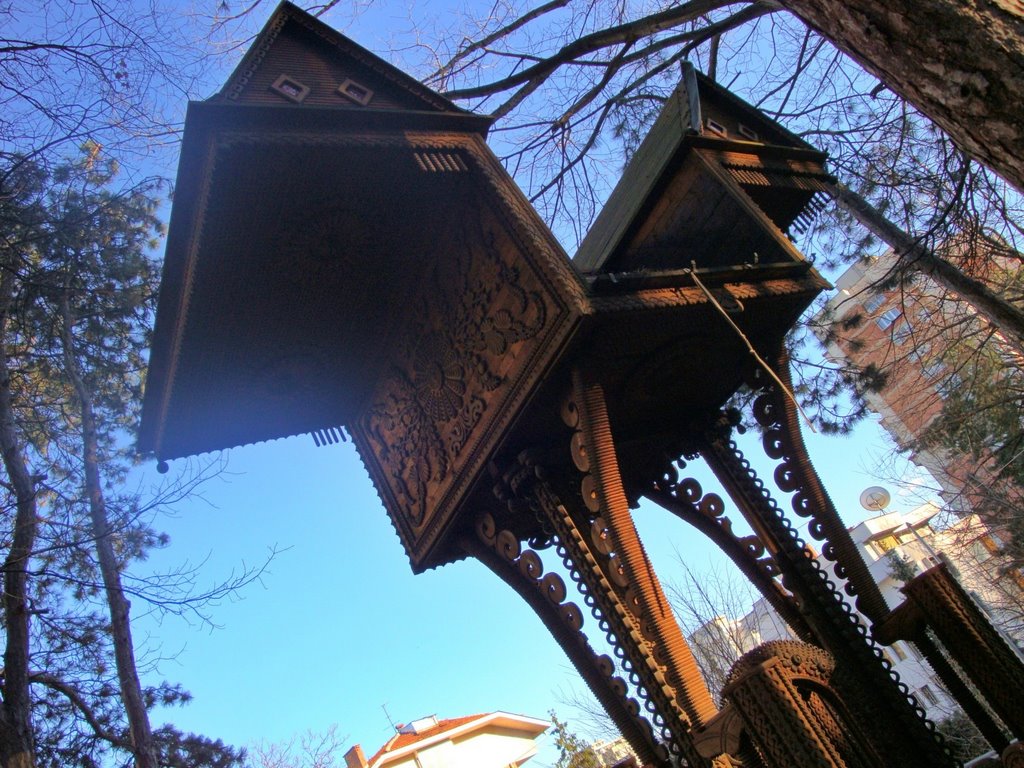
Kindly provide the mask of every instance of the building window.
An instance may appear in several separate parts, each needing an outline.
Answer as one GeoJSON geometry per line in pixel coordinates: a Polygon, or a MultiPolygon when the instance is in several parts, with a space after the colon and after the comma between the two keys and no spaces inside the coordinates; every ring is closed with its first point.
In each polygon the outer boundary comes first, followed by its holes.
{"type": "Polygon", "coordinates": [[[724,137],[729,135],[726,127],[711,118],[707,118],[705,121],[706,126],[711,132],[716,133],[724,137]]]}
{"type": "Polygon", "coordinates": [[[938,700],[934,693],[929,686],[926,684],[920,688],[919,692],[928,704],[933,706],[938,704],[938,700]]]}
{"type": "Polygon", "coordinates": [[[864,308],[866,312],[871,313],[875,312],[878,309],[885,303],[886,299],[885,294],[875,294],[868,298],[864,303],[864,308]]]}
{"type": "Polygon", "coordinates": [[[759,141],[759,136],[756,131],[741,123],[738,126],[738,133],[745,138],[751,141],[759,141]]]}
{"type": "Polygon", "coordinates": [[[894,307],[887,310],[876,320],[878,327],[883,330],[888,329],[902,314],[900,310],[894,307]]]}
{"type": "Polygon", "coordinates": [[[896,344],[902,344],[909,339],[912,334],[912,329],[909,323],[905,321],[896,326],[893,332],[893,339],[896,344]]]}
{"type": "Polygon", "coordinates": [[[906,660],[907,656],[905,652],[901,647],[901,643],[897,642],[890,646],[893,652],[900,661],[906,660]]]}
{"type": "Polygon", "coordinates": [[[935,380],[941,376],[947,367],[941,360],[934,360],[922,366],[922,371],[923,375],[930,379],[935,380]]]}

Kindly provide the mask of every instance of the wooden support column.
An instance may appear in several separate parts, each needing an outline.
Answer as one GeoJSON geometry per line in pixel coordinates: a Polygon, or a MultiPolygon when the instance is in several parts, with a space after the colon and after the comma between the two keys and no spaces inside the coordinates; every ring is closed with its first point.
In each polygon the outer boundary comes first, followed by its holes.
{"type": "Polygon", "coordinates": [[[518,537],[507,529],[498,531],[493,516],[485,512],[477,520],[474,537],[465,536],[459,543],[467,553],[477,558],[514,590],[531,607],[560,646],[622,735],[626,738],[644,766],[668,766],[668,752],[657,740],[649,722],[641,716],[641,708],[636,700],[627,696],[627,683],[615,674],[615,665],[611,657],[596,654],[582,630],[584,614],[574,602],[567,600],[566,584],[556,572],[545,572],[539,555],[531,549],[523,548],[518,537]]]}
{"type": "Polygon", "coordinates": [[[573,396],[579,416],[579,426],[583,436],[591,482],[584,485],[585,503],[603,516],[625,578],[629,584],[629,601],[641,623],[643,633],[666,668],[667,677],[693,726],[703,725],[718,712],[694,657],[681,632],[634,526],[623,486],[602,388],[598,384],[588,383],[578,371],[574,376],[573,396]]]}
{"type": "MultiPolygon", "coordinates": [[[[848,583],[847,592],[854,598],[857,609],[872,622],[879,622],[888,614],[889,608],[860,553],[811,462],[802,437],[799,414],[793,401],[777,387],[773,387],[770,394],[765,395],[764,407],[771,409],[769,413],[754,414],[767,430],[763,443],[772,458],[781,460],[776,472],[776,478],[786,484],[785,490],[794,490],[793,509],[799,507],[805,516],[810,516],[829,550],[828,557],[838,563],[848,583]]],[[[773,368],[785,389],[792,392],[792,386],[788,354],[783,344],[775,356],[773,368]]]]}
{"type": "MultiPolygon", "coordinates": [[[[891,620],[885,624],[883,634],[889,639],[904,638],[916,641],[921,637],[927,638],[925,627],[930,628],[944,648],[1015,738],[1024,740],[1024,701],[1020,693],[1024,688],[1024,664],[952,575],[944,563],[917,575],[901,589],[909,601],[893,612],[891,620]]],[[[996,749],[1006,744],[997,732],[990,735],[993,727],[986,715],[980,720],[974,718],[975,707],[969,698],[962,705],[996,749]]],[[[933,646],[931,654],[939,655],[933,646]]]]}
{"type": "Polygon", "coordinates": [[[909,698],[906,688],[883,662],[881,651],[873,645],[867,632],[841,597],[735,444],[717,435],[708,435],[702,454],[782,571],[784,585],[796,595],[807,623],[814,631],[820,644],[835,657],[837,666],[846,672],[848,702],[855,717],[876,722],[876,727],[863,729],[902,765],[929,768],[956,764],[929,727],[919,706],[909,698]]]}
{"type": "MultiPolygon", "coordinates": [[[[636,721],[622,731],[639,755],[653,752],[655,766],[684,759],[693,767],[711,768],[711,763],[700,756],[692,744],[692,724],[669,681],[665,665],[646,636],[634,605],[627,600],[627,583],[623,578],[602,517],[591,514],[583,502],[579,472],[567,459],[581,445],[574,431],[561,461],[546,462],[543,451],[524,450],[503,466],[493,466],[496,497],[507,506],[509,520],[540,522],[544,541],[553,546],[619,661],[598,657],[596,661],[579,649],[579,638],[572,640],[559,618],[517,577],[509,582],[537,611],[602,701],[618,698],[606,705],[615,720],[636,721]],[[617,667],[629,680],[634,698],[628,698],[626,682],[615,676],[617,667]],[[654,736],[644,734],[653,724],[654,736]]],[[[493,531],[494,523],[486,515],[477,520],[476,537],[484,548],[464,538],[464,548],[478,557],[507,581],[512,571],[485,550],[492,549],[504,560],[514,560],[519,571],[535,575],[540,569],[539,557],[521,551],[518,537],[509,531],[493,531]]],[[[537,583],[547,598],[562,597],[557,575],[547,574],[537,583]]],[[[576,610],[560,607],[559,614],[576,610]]]]}

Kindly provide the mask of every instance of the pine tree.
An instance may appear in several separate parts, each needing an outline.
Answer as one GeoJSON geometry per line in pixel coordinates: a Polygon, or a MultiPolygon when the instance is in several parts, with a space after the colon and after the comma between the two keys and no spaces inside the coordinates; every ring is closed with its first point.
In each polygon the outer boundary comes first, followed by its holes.
{"type": "Polygon", "coordinates": [[[131,636],[129,604],[123,580],[128,566],[165,541],[150,525],[151,502],[124,487],[133,460],[130,433],[138,419],[146,348],[155,304],[158,267],[150,254],[160,231],[153,185],[116,189],[116,165],[104,158],[98,146],[88,144],[80,158],[50,170],[22,160],[1,175],[3,236],[0,267],[0,424],[8,501],[9,548],[5,564],[4,629],[7,633],[0,750],[5,766],[96,766],[106,753],[128,754],[138,768],[156,768],[168,754],[196,754],[192,765],[237,765],[242,755],[165,728],[155,737],[147,719],[150,706],[187,701],[187,694],[174,686],[143,687],[140,680],[131,636]]]}

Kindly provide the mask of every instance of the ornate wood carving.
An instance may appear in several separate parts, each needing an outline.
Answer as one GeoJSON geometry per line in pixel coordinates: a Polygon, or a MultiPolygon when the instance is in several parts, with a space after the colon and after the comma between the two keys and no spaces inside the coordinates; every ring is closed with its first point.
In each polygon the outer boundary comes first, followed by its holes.
{"type": "Polygon", "coordinates": [[[814,646],[792,641],[774,641],[763,645],[745,655],[733,667],[723,694],[736,707],[752,740],[769,768],[884,768],[891,764],[891,756],[877,752],[859,723],[851,714],[842,692],[835,687],[835,665],[830,655],[814,646]]]}
{"type": "Polygon", "coordinates": [[[584,615],[580,608],[567,599],[566,585],[561,577],[553,571],[545,573],[540,556],[532,549],[523,547],[520,538],[507,529],[498,530],[493,517],[487,512],[478,517],[475,529],[476,536],[462,539],[463,548],[486,565],[522,597],[544,623],[622,734],[629,742],[644,765],[667,765],[668,751],[656,739],[650,722],[642,716],[640,704],[628,695],[626,682],[615,674],[615,664],[609,656],[595,653],[583,631],[584,615]]]}
{"type": "Polygon", "coordinates": [[[383,383],[378,387],[362,422],[369,444],[384,469],[386,483],[414,533],[422,526],[428,510],[438,509],[465,463],[464,452],[482,418],[508,393],[539,333],[544,329],[550,305],[533,276],[523,274],[501,238],[492,215],[479,224],[487,231],[481,250],[474,252],[457,232],[449,249],[450,261],[433,264],[420,291],[424,301],[392,355],[393,363],[383,383]]]}
{"type": "Polygon", "coordinates": [[[912,600],[906,600],[888,614],[884,621],[873,626],[873,637],[887,646],[899,640],[912,642],[963,710],[978,728],[992,747],[997,750],[1005,749],[1009,742],[1001,727],[992,717],[986,706],[980,699],[976,688],[967,684],[929,635],[925,616],[920,607],[912,600]]]}
{"type": "MultiPolygon", "coordinates": [[[[824,542],[823,555],[837,563],[836,574],[847,581],[845,592],[856,599],[857,608],[873,622],[882,621],[889,610],[861,555],[812,465],[802,438],[797,410],[792,400],[773,387],[770,394],[760,397],[754,411],[756,417],[766,430],[762,441],[767,455],[779,462],[775,471],[775,479],[781,490],[793,493],[791,505],[795,513],[810,520],[809,530],[814,538],[824,542]]],[[[782,345],[776,355],[773,368],[785,388],[792,391],[788,355],[782,345]]]]}
{"type": "Polygon", "coordinates": [[[1024,688],[1024,665],[944,565],[940,564],[917,576],[905,585],[902,590],[920,611],[941,643],[1017,739],[1024,738],[1024,698],[1020,695],[1024,688]]]}
{"type": "MultiPolygon", "coordinates": [[[[943,748],[919,706],[871,639],[867,629],[859,621],[828,578],[735,443],[717,432],[708,432],[701,452],[779,566],[785,587],[797,597],[805,617],[820,644],[833,654],[841,668],[851,670],[849,692],[855,716],[882,717],[887,727],[877,729],[873,735],[883,747],[908,765],[932,766],[951,765],[953,760],[943,748]]],[[[781,409],[772,406],[776,394],[770,391],[759,398],[754,410],[765,429],[766,442],[772,440],[781,409]]],[[[791,472],[784,470],[775,472],[775,479],[784,490],[794,491],[798,488],[791,472]]],[[[794,497],[794,510],[807,514],[806,498],[794,497]]]]}
{"type": "MultiPolygon", "coordinates": [[[[633,693],[650,716],[662,742],[676,759],[683,758],[692,766],[711,766],[693,747],[691,715],[676,686],[679,672],[655,631],[656,620],[646,613],[637,595],[654,573],[643,573],[635,581],[625,567],[620,541],[604,516],[593,476],[589,472],[592,453],[581,431],[573,430],[567,434],[572,464],[553,458],[550,450],[523,450],[510,465],[499,468],[495,494],[506,504],[513,519],[521,515],[534,516],[541,522],[545,540],[554,546],[615,653],[632,686],[633,693]]],[[[572,427],[579,425],[579,412],[571,399],[563,410],[563,416],[572,427]]]]}
{"type": "MultiPolygon", "coordinates": [[[[543,365],[573,328],[583,305],[581,289],[556,245],[545,236],[528,205],[507,188],[507,181],[469,138],[453,137],[447,148],[460,151],[458,165],[475,170],[473,177],[487,180],[487,185],[466,184],[462,193],[471,216],[452,217],[432,252],[444,255],[425,267],[424,277],[415,288],[402,332],[392,349],[384,350],[388,363],[368,403],[353,428],[353,435],[415,566],[421,563],[468,493],[508,423],[547,367],[543,365]]],[[[427,143],[436,150],[447,145],[433,135],[427,143]]]]}
{"type": "Polygon", "coordinates": [[[620,474],[602,389],[598,385],[587,383],[578,372],[574,377],[573,397],[566,411],[579,430],[574,458],[579,469],[585,473],[581,491],[587,508],[601,516],[594,521],[618,556],[614,566],[622,581],[632,584],[627,600],[657,654],[666,666],[668,678],[691,722],[699,727],[718,711],[682,634],[633,525],[620,474]]]}
{"type": "Polygon", "coordinates": [[[579,497],[556,493],[549,482],[541,481],[532,485],[529,491],[553,533],[555,543],[594,616],[626,672],[637,696],[643,703],[662,739],[674,755],[685,757],[692,766],[707,765],[695,752],[690,741],[690,722],[684,709],[680,706],[676,692],[668,681],[664,658],[651,644],[648,626],[642,625],[634,612],[635,606],[625,595],[630,585],[619,566],[617,554],[608,539],[606,527],[595,517],[591,520],[581,511],[579,497]]]}
{"type": "MultiPolygon", "coordinates": [[[[704,494],[700,482],[691,477],[680,480],[676,467],[669,463],[651,488],[645,492],[645,496],[692,526],[706,536],[726,554],[763,596],[797,636],[808,643],[816,638],[792,597],[779,581],[781,574],[778,565],[757,536],[738,537],[733,531],[732,522],[724,513],[726,503],[715,493],[704,494]]],[[[680,469],[686,463],[680,459],[680,469]]]]}
{"type": "MultiPolygon", "coordinates": [[[[874,639],[887,645],[900,636],[914,643],[996,750],[1005,745],[1006,740],[970,687],[961,680],[925,632],[924,623],[940,622],[948,632],[947,636],[969,660],[961,668],[975,667],[968,675],[986,699],[990,695],[983,681],[1004,681],[991,691],[995,697],[1006,691],[1005,678],[1014,667],[1019,675],[1024,674],[1024,668],[1014,654],[1000,657],[1000,651],[1009,653],[1005,644],[952,578],[918,576],[904,592],[911,597],[915,592],[922,597],[904,603],[894,611],[889,610],[861,555],[812,466],[800,433],[799,418],[795,405],[776,391],[771,400],[762,399],[756,416],[766,429],[763,441],[767,455],[779,461],[774,476],[782,489],[793,493],[792,506],[795,513],[810,520],[809,530],[814,538],[824,542],[823,555],[836,562],[836,575],[846,579],[845,592],[856,599],[857,608],[875,624],[874,639]],[[963,610],[948,607],[958,603],[956,592],[963,597],[963,610]],[[927,616],[924,609],[929,600],[933,610],[927,616]]],[[[775,369],[785,387],[791,387],[788,359],[783,349],[776,358],[775,369]]],[[[1006,702],[1019,716],[1024,709],[1014,703],[1006,702]]]]}

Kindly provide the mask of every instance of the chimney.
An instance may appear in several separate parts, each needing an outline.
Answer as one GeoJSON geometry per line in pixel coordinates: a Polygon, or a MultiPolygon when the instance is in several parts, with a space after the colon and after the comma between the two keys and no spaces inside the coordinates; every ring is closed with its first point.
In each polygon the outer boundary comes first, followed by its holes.
{"type": "Polygon", "coordinates": [[[346,768],[368,768],[368,764],[364,753],[360,745],[357,744],[347,751],[344,756],[346,768]]]}

